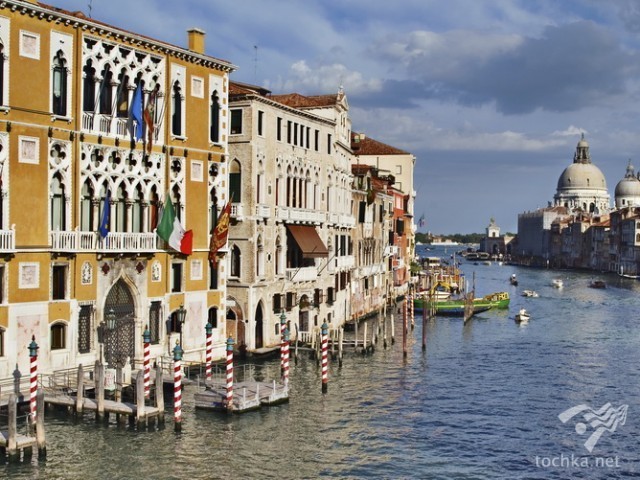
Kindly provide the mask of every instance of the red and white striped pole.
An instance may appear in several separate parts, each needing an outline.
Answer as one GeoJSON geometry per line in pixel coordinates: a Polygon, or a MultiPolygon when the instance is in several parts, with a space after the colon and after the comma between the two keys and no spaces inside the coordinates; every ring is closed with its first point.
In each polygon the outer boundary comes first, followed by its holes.
{"type": "MultiPolygon", "coordinates": [[[[281,311],[280,320],[281,345],[282,344],[284,343],[284,332],[286,328],[286,315],[284,311],[284,310],[281,311]]],[[[284,353],[282,347],[281,349],[281,373],[283,373],[284,369],[284,353]]]]}
{"type": "Polygon", "coordinates": [[[405,300],[403,303],[403,356],[407,358],[407,320],[408,322],[407,313],[407,308],[408,296],[409,295],[405,296],[405,300]]]}
{"type": "Polygon", "coordinates": [[[414,306],[415,308],[414,301],[414,295],[410,293],[409,298],[409,305],[411,322],[411,326],[412,330],[414,329],[415,325],[415,311],[414,306]]]}
{"type": "Polygon", "coordinates": [[[143,333],[143,342],[144,346],[143,353],[144,377],[143,375],[144,383],[144,395],[147,400],[150,396],[150,353],[151,333],[147,325],[143,333]]]}
{"type": "Polygon", "coordinates": [[[322,342],[322,393],[326,393],[328,389],[328,326],[325,320],[321,328],[322,342]]]}
{"type": "Polygon", "coordinates": [[[174,424],[176,432],[181,430],[182,412],[181,404],[182,396],[181,375],[182,377],[181,368],[181,363],[183,352],[183,350],[177,341],[173,350],[174,358],[174,424]]]}
{"type": "Polygon", "coordinates": [[[32,335],[32,340],[28,347],[30,359],[30,413],[32,422],[35,424],[37,407],[37,375],[38,365],[37,360],[39,347],[35,341],[35,335],[32,335]]]}
{"type": "Polygon", "coordinates": [[[205,376],[206,380],[211,380],[212,374],[212,334],[213,326],[209,321],[205,326],[206,336],[206,356],[205,363],[206,361],[205,370],[205,376]]]}
{"type": "Polygon", "coordinates": [[[227,410],[232,411],[233,409],[233,348],[234,342],[232,337],[227,338],[226,357],[226,406],[227,410]]]}
{"type": "Polygon", "coordinates": [[[284,340],[282,344],[283,356],[283,372],[282,376],[283,380],[283,384],[287,389],[289,378],[289,347],[290,335],[288,330],[285,326],[284,333],[284,340]]]}

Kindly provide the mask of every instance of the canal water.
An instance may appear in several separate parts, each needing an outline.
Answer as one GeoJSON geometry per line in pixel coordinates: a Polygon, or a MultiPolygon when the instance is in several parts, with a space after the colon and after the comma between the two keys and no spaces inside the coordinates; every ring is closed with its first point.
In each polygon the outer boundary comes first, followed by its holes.
{"type": "MultiPolygon", "coordinates": [[[[483,312],[464,325],[460,318],[437,318],[427,322],[427,349],[422,351],[422,317],[417,314],[415,328],[409,333],[407,357],[403,356],[401,320],[396,314],[395,343],[365,356],[346,351],[342,368],[330,360],[328,393],[322,395],[320,370],[315,361],[303,356],[291,366],[290,403],[232,417],[193,409],[193,385],[185,388],[182,433],[174,431],[170,404],[165,428],[140,431],[114,424],[96,425],[89,416],[77,423],[61,414],[46,416],[47,460],[0,466],[0,479],[265,479],[269,478],[506,479],[640,478],[639,420],[640,416],[640,282],[610,275],[531,269],[506,265],[461,263],[468,279],[474,272],[477,295],[506,290],[512,295],[510,310],[483,312]],[[528,325],[518,326],[513,317],[522,305],[533,315],[528,325]],[[588,288],[595,277],[605,280],[607,289],[588,288]],[[539,298],[521,297],[523,288],[538,291],[539,298]],[[517,288],[508,283],[512,272],[520,279],[517,288]],[[552,287],[554,277],[563,279],[563,289],[552,287]]],[[[279,368],[277,358],[265,363],[275,374],[279,368]]],[[[450,251],[422,252],[429,255],[454,253],[450,251]]]]}

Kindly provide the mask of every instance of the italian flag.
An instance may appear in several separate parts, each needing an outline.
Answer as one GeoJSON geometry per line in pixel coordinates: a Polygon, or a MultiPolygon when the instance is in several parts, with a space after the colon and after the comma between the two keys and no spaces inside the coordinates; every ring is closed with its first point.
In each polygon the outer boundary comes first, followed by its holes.
{"type": "Polygon", "coordinates": [[[189,256],[192,252],[193,234],[192,230],[185,231],[175,213],[174,207],[169,192],[166,197],[165,205],[156,231],[158,235],[174,249],[189,256]]]}

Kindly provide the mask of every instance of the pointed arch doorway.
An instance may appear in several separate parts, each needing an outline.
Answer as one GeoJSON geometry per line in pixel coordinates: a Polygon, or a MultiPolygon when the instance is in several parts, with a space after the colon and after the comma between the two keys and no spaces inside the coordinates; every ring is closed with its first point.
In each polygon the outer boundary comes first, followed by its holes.
{"type": "Polygon", "coordinates": [[[104,309],[105,321],[107,324],[112,323],[115,327],[112,329],[107,328],[105,336],[105,348],[104,353],[106,362],[110,368],[114,368],[125,365],[128,358],[132,364],[135,357],[135,309],[132,292],[124,280],[120,279],[113,286],[107,295],[104,309]]]}
{"type": "Polygon", "coordinates": [[[256,308],[255,319],[255,348],[258,349],[264,347],[263,326],[263,316],[262,303],[260,302],[256,308]]]}

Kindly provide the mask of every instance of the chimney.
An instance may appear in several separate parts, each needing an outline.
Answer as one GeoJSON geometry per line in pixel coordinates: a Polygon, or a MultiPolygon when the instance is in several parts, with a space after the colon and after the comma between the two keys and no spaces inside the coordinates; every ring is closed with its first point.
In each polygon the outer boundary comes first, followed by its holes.
{"type": "Polygon", "coordinates": [[[204,54],[204,45],[205,33],[203,30],[196,28],[192,28],[188,30],[188,49],[196,53],[200,54],[204,54]]]}

